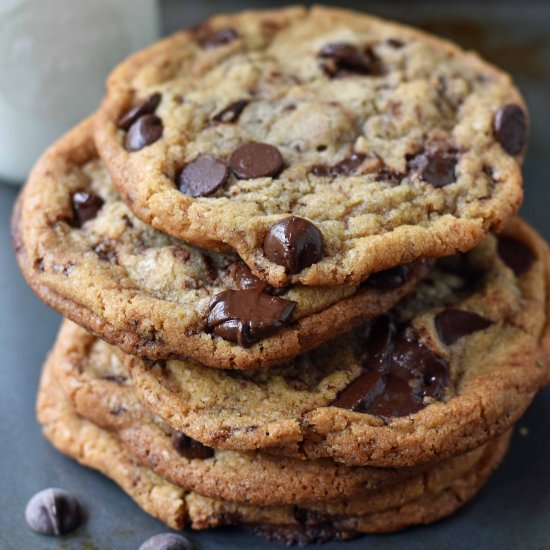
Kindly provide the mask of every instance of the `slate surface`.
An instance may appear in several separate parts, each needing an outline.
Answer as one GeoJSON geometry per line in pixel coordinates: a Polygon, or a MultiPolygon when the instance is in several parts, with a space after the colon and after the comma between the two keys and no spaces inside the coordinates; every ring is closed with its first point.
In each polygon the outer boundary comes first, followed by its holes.
{"type": "MultiPolygon", "coordinates": [[[[41,364],[55,336],[61,318],[39,301],[26,286],[14,262],[9,235],[9,218],[16,191],[0,185],[0,347],[3,351],[0,367],[0,439],[3,448],[0,454],[0,548],[6,550],[109,550],[137,550],[141,542],[152,535],[165,530],[161,524],[144,514],[112,483],[93,471],[86,470],[53,450],[42,437],[34,418],[34,399],[41,364]],[[38,536],[30,532],[23,521],[25,503],[35,492],[47,486],[59,486],[75,491],[86,504],[90,519],[76,534],[59,540],[38,536]]],[[[530,146],[525,167],[526,199],[521,214],[550,239],[549,203],[550,143],[550,2],[459,2],[455,3],[402,1],[376,2],[363,1],[339,3],[421,26],[454,39],[464,46],[477,49],[486,57],[511,71],[526,97],[533,117],[530,146]]],[[[368,547],[383,549],[512,549],[550,549],[550,392],[549,388],[541,393],[520,423],[523,435],[515,433],[511,451],[502,467],[473,501],[453,517],[432,526],[414,528],[398,534],[366,537],[352,542],[327,544],[323,548],[352,550],[368,547]]],[[[196,24],[209,13],[246,7],[279,5],[284,2],[201,1],[193,2],[170,0],[162,3],[165,33],[196,24]]],[[[189,535],[201,549],[224,549],[283,548],[234,529],[221,529],[211,532],[189,535]]]]}

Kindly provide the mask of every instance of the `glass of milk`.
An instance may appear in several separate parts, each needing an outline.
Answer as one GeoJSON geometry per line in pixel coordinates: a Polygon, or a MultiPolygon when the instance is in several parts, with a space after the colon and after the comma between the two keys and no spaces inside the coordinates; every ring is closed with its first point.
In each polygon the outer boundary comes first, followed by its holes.
{"type": "Polygon", "coordinates": [[[159,33],[159,14],[156,0],[0,0],[0,181],[17,184],[23,182],[36,159],[53,141],[97,108],[105,92],[104,81],[113,66],[134,51],[154,41],[159,33]]]}

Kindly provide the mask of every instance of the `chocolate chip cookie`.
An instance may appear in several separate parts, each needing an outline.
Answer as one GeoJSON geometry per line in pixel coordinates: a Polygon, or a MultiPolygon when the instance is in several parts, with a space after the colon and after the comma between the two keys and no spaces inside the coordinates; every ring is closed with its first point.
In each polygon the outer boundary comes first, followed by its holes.
{"type": "Polygon", "coordinates": [[[87,120],[55,144],[37,164],[18,202],[13,221],[14,243],[19,264],[29,284],[45,302],[90,331],[127,352],[153,359],[191,357],[211,367],[235,369],[257,368],[295,356],[353,328],[365,320],[383,314],[408,293],[427,271],[426,262],[416,262],[381,272],[357,286],[323,287],[291,286],[277,289],[258,280],[236,256],[204,252],[151,228],[134,216],[117,194],[106,167],[98,157],[91,135],[92,120],[87,120]]]}
{"type": "Polygon", "coordinates": [[[38,399],[38,415],[45,435],[58,450],[74,458],[84,465],[97,469],[115,481],[147,512],[173,528],[180,529],[189,523],[195,530],[226,525],[244,525],[270,538],[277,538],[291,542],[312,542],[337,538],[349,538],[360,533],[394,531],[417,523],[430,523],[450,514],[472,497],[500,462],[507,448],[509,437],[503,437],[464,457],[457,457],[443,466],[436,465],[419,480],[416,485],[407,484],[381,489],[367,497],[330,504],[299,506],[292,504],[276,506],[259,506],[233,503],[203,496],[170,483],[140,464],[127,449],[115,433],[104,430],[77,415],[65,398],[50,369],[44,369],[38,399]]]}
{"type": "Polygon", "coordinates": [[[398,470],[363,467],[345,467],[327,459],[308,461],[272,456],[255,452],[241,452],[217,450],[207,447],[177,431],[170,429],[168,425],[145,408],[133,390],[128,373],[117,357],[115,349],[71,322],[65,320],[45,368],[53,373],[65,396],[77,414],[104,429],[114,431],[125,446],[141,463],[171,482],[204,495],[225,500],[264,505],[326,501],[365,495],[383,486],[393,485],[415,476],[416,482],[409,482],[416,487],[424,469],[416,468],[398,470]]]}
{"type": "Polygon", "coordinates": [[[161,230],[211,250],[235,250],[257,277],[275,286],[298,282],[309,285],[357,284],[374,272],[422,258],[445,256],[474,247],[491,229],[498,230],[517,209],[522,199],[521,164],[529,122],[525,104],[508,76],[470,52],[420,31],[359,13],[316,6],[310,10],[296,7],[215,17],[196,29],[180,32],[132,56],[113,71],[96,124],[96,143],[125,201],[140,218],[161,230]]]}
{"type": "Polygon", "coordinates": [[[245,450],[259,448],[309,459],[330,456],[347,464],[404,467],[423,463],[465,452],[506,431],[524,412],[535,394],[549,380],[549,255],[546,243],[520,219],[513,219],[500,237],[490,235],[469,252],[440,260],[414,293],[395,307],[393,311],[348,335],[281,365],[255,371],[227,372],[205,368],[190,361],[150,364],[133,357],[125,356],[137,392],[146,405],[175,428],[207,445],[217,448],[245,450]]]}

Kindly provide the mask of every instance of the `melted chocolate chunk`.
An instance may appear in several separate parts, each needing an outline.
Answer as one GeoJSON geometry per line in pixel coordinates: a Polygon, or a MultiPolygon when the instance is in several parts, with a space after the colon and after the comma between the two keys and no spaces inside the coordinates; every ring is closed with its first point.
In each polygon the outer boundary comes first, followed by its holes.
{"type": "Polygon", "coordinates": [[[332,78],[337,78],[360,74],[361,75],[377,75],[382,73],[380,63],[370,48],[362,51],[356,46],[352,44],[338,42],[325,45],[318,54],[324,60],[322,67],[325,73],[332,78]]]}
{"type": "Polygon", "coordinates": [[[249,179],[265,177],[277,177],[284,168],[284,161],[282,155],[276,147],[263,143],[252,142],[243,145],[236,149],[231,155],[229,159],[229,164],[237,178],[242,179],[249,179]]]}
{"type": "Polygon", "coordinates": [[[362,286],[379,290],[393,290],[401,287],[407,282],[411,272],[410,266],[404,264],[371,274],[362,284],[362,286]]]}
{"type": "Polygon", "coordinates": [[[456,152],[453,150],[439,150],[429,154],[422,154],[418,155],[411,160],[409,164],[412,168],[418,171],[421,179],[429,183],[437,188],[443,187],[456,181],[456,177],[455,170],[457,162],[456,152]]]}
{"type": "Polygon", "coordinates": [[[98,211],[102,208],[104,201],[97,195],[90,191],[86,192],[81,190],[81,192],[77,192],[72,195],[72,210],[73,216],[71,225],[76,228],[80,228],[86,222],[96,217],[98,211]]]}
{"type": "Polygon", "coordinates": [[[200,156],[194,160],[183,168],[178,178],[178,187],[181,192],[193,197],[201,197],[208,196],[214,193],[226,183],[229,174],[229,170],[226,164],[222,161],[216,158],[209,156],[200,156]]]}
{"type": "Polygon", "coordinates": [[[334,177],[354,174],[361,165],[367,156],[361,153],[352,153],[351,155],[333,166],[321,165],[316,165],[312,167],[310,172],[314,175],[320,177],[334,177]]]}
{"type": "Polygon", "coordinates": [[[25,518],[27,523],[32,530],[42,534],[59,536],[67,533],[77,528],[83,521],[83,516],[81,508],[76,498],[71,494],[64,490],[55,488],[50,488],[39,492],[32,497],[28,503],[25,512],[25,518]]]}
{"type": "Polygon", "coordinates": [[[516,276],[520,276],[527,272],[536,259],[536,255],[522,242],[516,239],[508,237],[498,237],[498,253],[502,261],[514,272],[516,276]]]}
{"type": "Polygon", "coordinates": [[[193,550],[197,547],[182,535],[173,533],[161,533],[153,536],[146,540],[139,548],[139,550],[193,550]]]}
{"type": "Polygon", "coordinates": [[[237,122],[242,112],[249,103],[249,100],[238,100],[225,108],[214,116],[212,118],[213,121],[223,123],[232,123],[237,122]]]}
{"type": "Polygon", "coordinates": [[[117,120],[117,127],[124,130],[128,130],[139,118],[145,115],[154,113],[161,100],[162,97],[160,93],[155,93],[128,111],[117,120]]]}
{"type": "Polygon", "coordinates": [[[439,400],[443,398],[448,379],[448,364],[423,344],[414,330],[409,326],[396,327],[392,321],[387,318],[381,318],[373,327],[364,345],[366,350],[363,360],[365,371],[353,381],[338,396],[331,405],[386,418],[404,416],[417,412],[425,406],[425,398],[430,397],[439,400]]]}
{"type": "Polygon", "coordinates": [[[125,143],[126,150],[133,152],[137,151],[157,141],[162,136],[163,130],[163,124],[161,119],[157,116],[153,114],[148,114],[141,117],[134,123],[130,127],[126,136],[125,143]]]}
{"type": "Polygon", "coordinates": [[[278,265],[284,266],[289,273],[295,274],[321,260],[324,254],[322,234],[314,224],[303,218],[291,216],[273,224],[269,229],[264,239],[263,250],[266,257],[278,265]]]}
{"type": "Polygon", "coordinates": [[[203,29],[199,34],[198,41],[201,46],[206,49],[210,49],[229,44],[238,38],[238,34],[236,30],[230,27],[226,27],[213,32],[205,32],[203,29]]]}
{"type": "Polygon", "coordinates": [[[182,432],[174,429],[171,439],[173,448],[181,455],[189,459],[206,459],[211,457],[215,454],[215,450],[189,437],[182,432]]]}
{"type": "Polygon", "coordinates": [[[257,284],[246,288],[237,290],[224,290],[213,297],[210,304],[210,310],[207,321],[209,327],[216,335],[245,347],[272,334],[290,321],[290,317],[296,305],[296,302],[270,295],[264,292],[265,285],[257,284]]]}
{"type": "Polygon", "coordinates": [[[516,155],[520,153],[524,147],[527,135],[527,123],[524,111],[517,104],[509,104],[500,108],[494,116],[493,125],[493,131],[495,137],[505,151],[511,155],[516,155]]]}
{"type": "Polygon", "coordinates": [[[492,321],[472,312],[464,311],[453,309],[449,309],[439,313],[434,320],[436,330],[441,341],[446,345],[451,345],[464,336],[486,329],[492,324],[492,321]]]}

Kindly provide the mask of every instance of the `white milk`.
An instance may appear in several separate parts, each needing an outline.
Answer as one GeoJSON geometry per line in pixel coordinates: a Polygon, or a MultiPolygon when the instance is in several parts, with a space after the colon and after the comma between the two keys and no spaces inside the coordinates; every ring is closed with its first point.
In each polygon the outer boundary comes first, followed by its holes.
{"type": "Polygon", "coordinates": [[[96,109],[104,93],[104,80],[113,66],[134,51],[154,41],[159,31],[159,18],[156,0],[0,0],[0,180],[18,184],[23,181],[32,165],[45,148],[66,131],[96,109]]]}

